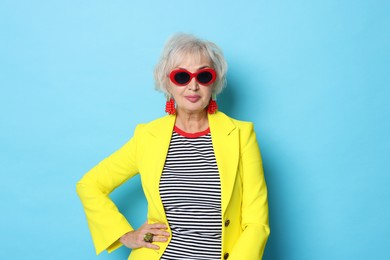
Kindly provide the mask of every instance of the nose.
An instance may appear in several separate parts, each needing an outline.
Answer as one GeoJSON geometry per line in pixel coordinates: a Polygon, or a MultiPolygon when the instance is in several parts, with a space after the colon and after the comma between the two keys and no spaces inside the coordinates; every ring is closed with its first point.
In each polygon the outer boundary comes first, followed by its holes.
{"type": "Polygon", "coordinates": [[[199,89],[199,85],[195,77],[193,78],[192,78],[190,82],[189,82],[187,86],[188,86],[189,90],[191,90],[195,91],[199,89]]]}

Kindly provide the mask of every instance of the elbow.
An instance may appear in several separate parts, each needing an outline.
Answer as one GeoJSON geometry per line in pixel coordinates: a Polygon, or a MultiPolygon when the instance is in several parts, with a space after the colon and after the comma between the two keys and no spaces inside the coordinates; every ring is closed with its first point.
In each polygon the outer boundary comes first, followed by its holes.
{"type": "Polygon", "coordinates": [[[84,183],[83,179],[79,180],[76,184],[76,192],[80,198],[81,197],[82,197],[85,192],[87,186],[85,182],[84,183]]]}
{"type": "Polygon", "coordinates": [[[82,185],[81,181],[78,181],[76,184],[76,193],[80,196],[82,193],[83,187],[83,183],[82,185]]]}
{"type": "Polygon", "coordinates": [[[265,235],[267,239],[268,239],[268,238],[270,235],[270,229],[269,225],[265,225],[264,228],[265,235]]]}

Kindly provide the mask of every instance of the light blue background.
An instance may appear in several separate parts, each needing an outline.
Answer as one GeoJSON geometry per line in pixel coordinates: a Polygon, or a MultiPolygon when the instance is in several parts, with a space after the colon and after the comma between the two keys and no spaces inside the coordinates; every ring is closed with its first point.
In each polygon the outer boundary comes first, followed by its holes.
{"type": "MultiPolygon", "coordinates": [[[[216,42],[224,51],[229,64],[228,87],[219,98],[220,109],[233,117],[254,122],[262,152],[269,195],[271,233],[264,260],[390,259],[390,179],[389,175],[390,125],[389,91],[390,83],[390,1],[355,1],[349,0],[307,1],[122,1],[41,1],[1,0],[0,5],[0,168],[1,174],[0,259],[125,259],[130,251],[124,247],[111,254],[94,255],[94,250],[81,204],[75,192],[75,183],[90,168],[117,149],[131,137],[136,124],[149,121],[164,115],[164,96],[153,90],[152,71],[167,38],[177,31],[189,32],[216,42]]],[[[144,222],[146,207],[139,181],[136,177],[114,192],[112,197],[133,224],[137,227],[144,222]]]]}

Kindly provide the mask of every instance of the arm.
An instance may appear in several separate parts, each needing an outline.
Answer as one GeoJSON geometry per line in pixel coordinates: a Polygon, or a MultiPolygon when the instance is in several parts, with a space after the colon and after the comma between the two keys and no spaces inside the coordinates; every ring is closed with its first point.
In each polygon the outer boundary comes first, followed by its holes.
{"type": "Polygon", "coordinates": [[[121,148],[110,156],[101,162],[87,173],[83,177],[76,185],[77,192],[83,204],[88,224],[97,254],[101,253],[104,250],[112,251],[121,246],[119,239],[124,234],[133,230],[132,226],[128,222],[109,197],[109,194],[117,187],[136,174],[138,171],[136,156],[137,141],[135,133],[133,138],[121,148]]]}
{"type": "Polygon", "coordinates": [[[241,224],[243,232],[237,242],[228,260],[244,259],[249,260],[258,260],[262,258],[267,240],[270,232],[268,221],[268,213],[267,190],[263,172],[262,161],[255,133],[251,123],[249,128],[245,128],[241,133],[241,158],[240,169],[242,180],[242,186],[243,190],[242,199],[242,220],[241,224]]]}

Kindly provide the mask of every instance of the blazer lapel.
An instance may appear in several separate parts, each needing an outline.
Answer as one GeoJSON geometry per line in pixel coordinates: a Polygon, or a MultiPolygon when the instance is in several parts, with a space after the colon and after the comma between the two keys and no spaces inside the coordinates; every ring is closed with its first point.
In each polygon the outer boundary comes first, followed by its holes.
{"type": "MultiPolygon", "coordinates": [[[[218,112],[214,114],[208,115],[209,123],[213,146],[221,181],[222,209],[222,213],[224,213],[229,203],[235,181],[238,167],[239,153],[239,133],[238,129],[231,119],[222,112],[218,112]]],[[[156,204],[159,212],[165,212],[160,198],[159,189],[159,184],[169,147],[176,116],[167,116],[148,124],[147,129],[151,139],[149,143],[147,164],[144,169],[151,174],[146,174],[141,178],[148,183],[149,188],[145,191],[156,204]]]]}
{"type": "Polygon", "coordinates": [[[152,198],[154,205],[158,207],[158,212],[165,213],[162,202],[160,198],[159,187],[160,180],[165,162],[168,151],[176,116],[171,116],[166,116],[150,123],[147,127],[147,131],[150,139],[148,143],[149,144],[147,157],[145,160],[145,174],[142,174],[143,182],[148,183],[144,189],[145,195],[148,195],[151,200],[152,198]]]}
{"type": "Polygon", "coordinates": [[[220,174],[221,183],[222,205],[222,213],[224,213],[229,203],[236,177],[238,167],[239,151],[239,133],[238,129],[231,119],[221,112],[216,112],[218,113],[209,115],[210,133],[211,131],[212,140],[217,163],[220,174]]]}

